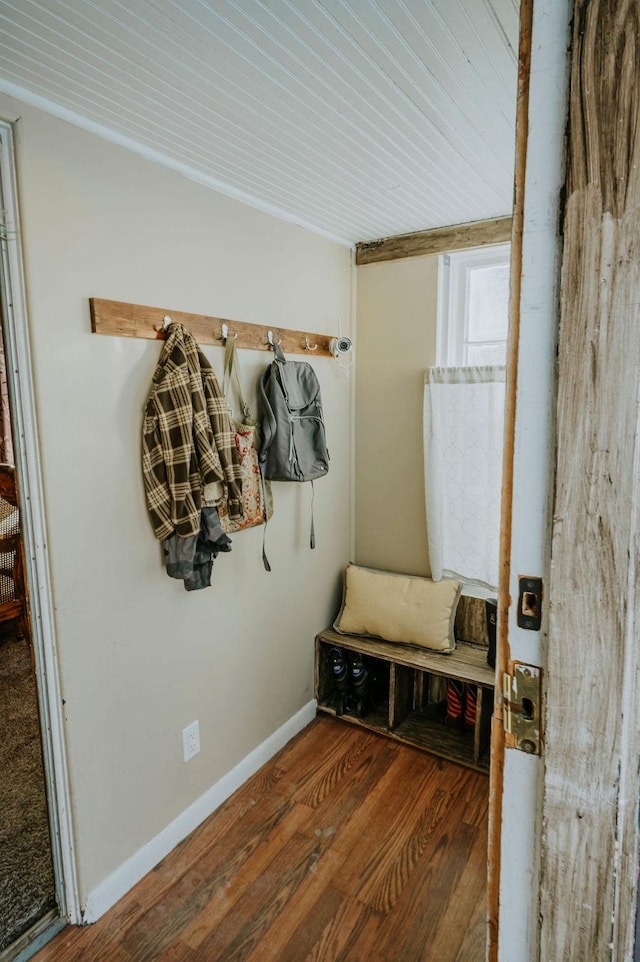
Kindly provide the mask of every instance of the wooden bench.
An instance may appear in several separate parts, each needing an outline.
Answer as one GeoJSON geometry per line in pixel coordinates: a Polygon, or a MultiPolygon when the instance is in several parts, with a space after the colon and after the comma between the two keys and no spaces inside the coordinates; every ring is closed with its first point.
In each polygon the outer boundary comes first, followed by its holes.
{"type": "Polygon", "coordinates": [[[317,634],[315,657],[315,690],[318,711],[336,716],[336,694],[327,654],[332,645],[365,655],[369,675],[373,705],[363,719],[347,712],[339,717],[345,721],[387,736],[480,771],[488,771],[490,730],[494,698],[495,672],[487,663],[487,645],[458,641],[456,650],[449,655],[367,637],[343,635],[330,628],[317,634]],[[433,682],[437,678],[457,680],[473,686],[477,690],[475,727],[462,732],[445,725],[441,703],[443,686],[433,682]]]}

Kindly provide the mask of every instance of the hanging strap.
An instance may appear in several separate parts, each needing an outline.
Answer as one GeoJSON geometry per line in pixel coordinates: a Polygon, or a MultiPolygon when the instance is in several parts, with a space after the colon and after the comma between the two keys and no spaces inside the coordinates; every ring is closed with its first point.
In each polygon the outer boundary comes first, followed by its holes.
{"type": "Polygon", "coordinates": [[[267,572],[271,572],[271,567],[266,554],[266,538],[268,519],[267,497],[265,480],[263,472],[263,464],[260,462],[260,472],[263,495],[264,515],[263,538],[262,558],[264,567],[267,572]]]}
{"type": "Polygon", "coordinates": [[[315,539],[314,516],[314,504],[315,494],[314,483],[312,479],[311,484],[312,489],[311,510],[311,516],[310,539],[310,548],[313,549],[315,548],[315,539]]]}
{"type": "Polygon", "coordinates": [[[232,376],[235,380],[235,384],[243,415],[243,422],[248,425],[254,426],[258,423],[253,418],[244,393],[240,372],[240,367],[236,349],[236,337],[231,335],[226,338],[223,383],[223,393],[229,407],[230,405],[230,398],[229,389],[232,376]]]}
{"type": "MultiPolygon", "coordinates": [[[[263,565],[267,572],[271,572],[271,567],[266,554],[266,535],[268,520],[266,494],[264,477],[261,465],[261,478],[263,489],[263,497],[265,508],[263,538],[263,549],[262,553],[263,565]]],[[[311,507],[310,544],[310,549],[314,550],[316,545],[315,538],[314,511],[315,490],[313,481],[311,481],[312,494],[311,507]]]]}
{"type": "Polygon", "coordinates": [[[274,354],[276,360],[282,363],[286,363],[287,361],[286,357],[283,352],[279,342],[274,342],[272,346],[274,354]]]}

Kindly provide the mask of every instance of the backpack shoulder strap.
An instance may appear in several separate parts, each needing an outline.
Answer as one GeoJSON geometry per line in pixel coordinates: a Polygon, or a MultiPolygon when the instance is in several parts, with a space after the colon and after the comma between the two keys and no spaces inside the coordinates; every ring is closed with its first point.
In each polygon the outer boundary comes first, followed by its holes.
{"type": "Polygon", "coordinates": [[[265,369],[259,381],[259,388],[260,404],[262,415],[262,440],[259,453],[259,460],[262,462],[266,460],[268,450],[275,436],[277,427],[276,418],[270,402],[268,390],[272,375],[272,364],[265,369]]]}

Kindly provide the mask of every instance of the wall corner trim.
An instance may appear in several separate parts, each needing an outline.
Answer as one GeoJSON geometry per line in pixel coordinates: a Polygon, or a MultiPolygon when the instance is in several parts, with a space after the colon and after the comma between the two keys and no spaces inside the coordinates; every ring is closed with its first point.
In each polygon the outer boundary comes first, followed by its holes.
{"type": "Polygon", "coordinates": [[[211,814],[228,798],[297,734],[313,721],[316,715],[316,701],[311,700],[251,752],[170,823],[163,830],[123,863],[89,893],[82,911],[83,924],[94,923],[211,814]]]}

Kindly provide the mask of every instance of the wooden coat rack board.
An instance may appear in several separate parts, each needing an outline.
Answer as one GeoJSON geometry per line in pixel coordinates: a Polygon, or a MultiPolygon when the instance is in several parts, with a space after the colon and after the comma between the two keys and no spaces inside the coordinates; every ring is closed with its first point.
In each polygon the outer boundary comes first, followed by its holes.
{"type": "Polygon", "coordinates": [[[268,335],[271,330],[274,341],[279,341],[285,354],[301,354],[317,356],[331,356],[330,343],[334,336],[286,329],[182,312],[166,308],[157,308],[95,298],[89,298],[92,333],[119,336],[164,340],[165,334],[163,327],[164,318],[168,315],[172,321],[181,323],[188,328],[200,344],[224,346],[225,342],[221,326],[227,325],[229,336],[237,335],[236,344],[239,349],[271,350],[268,335]]]}

